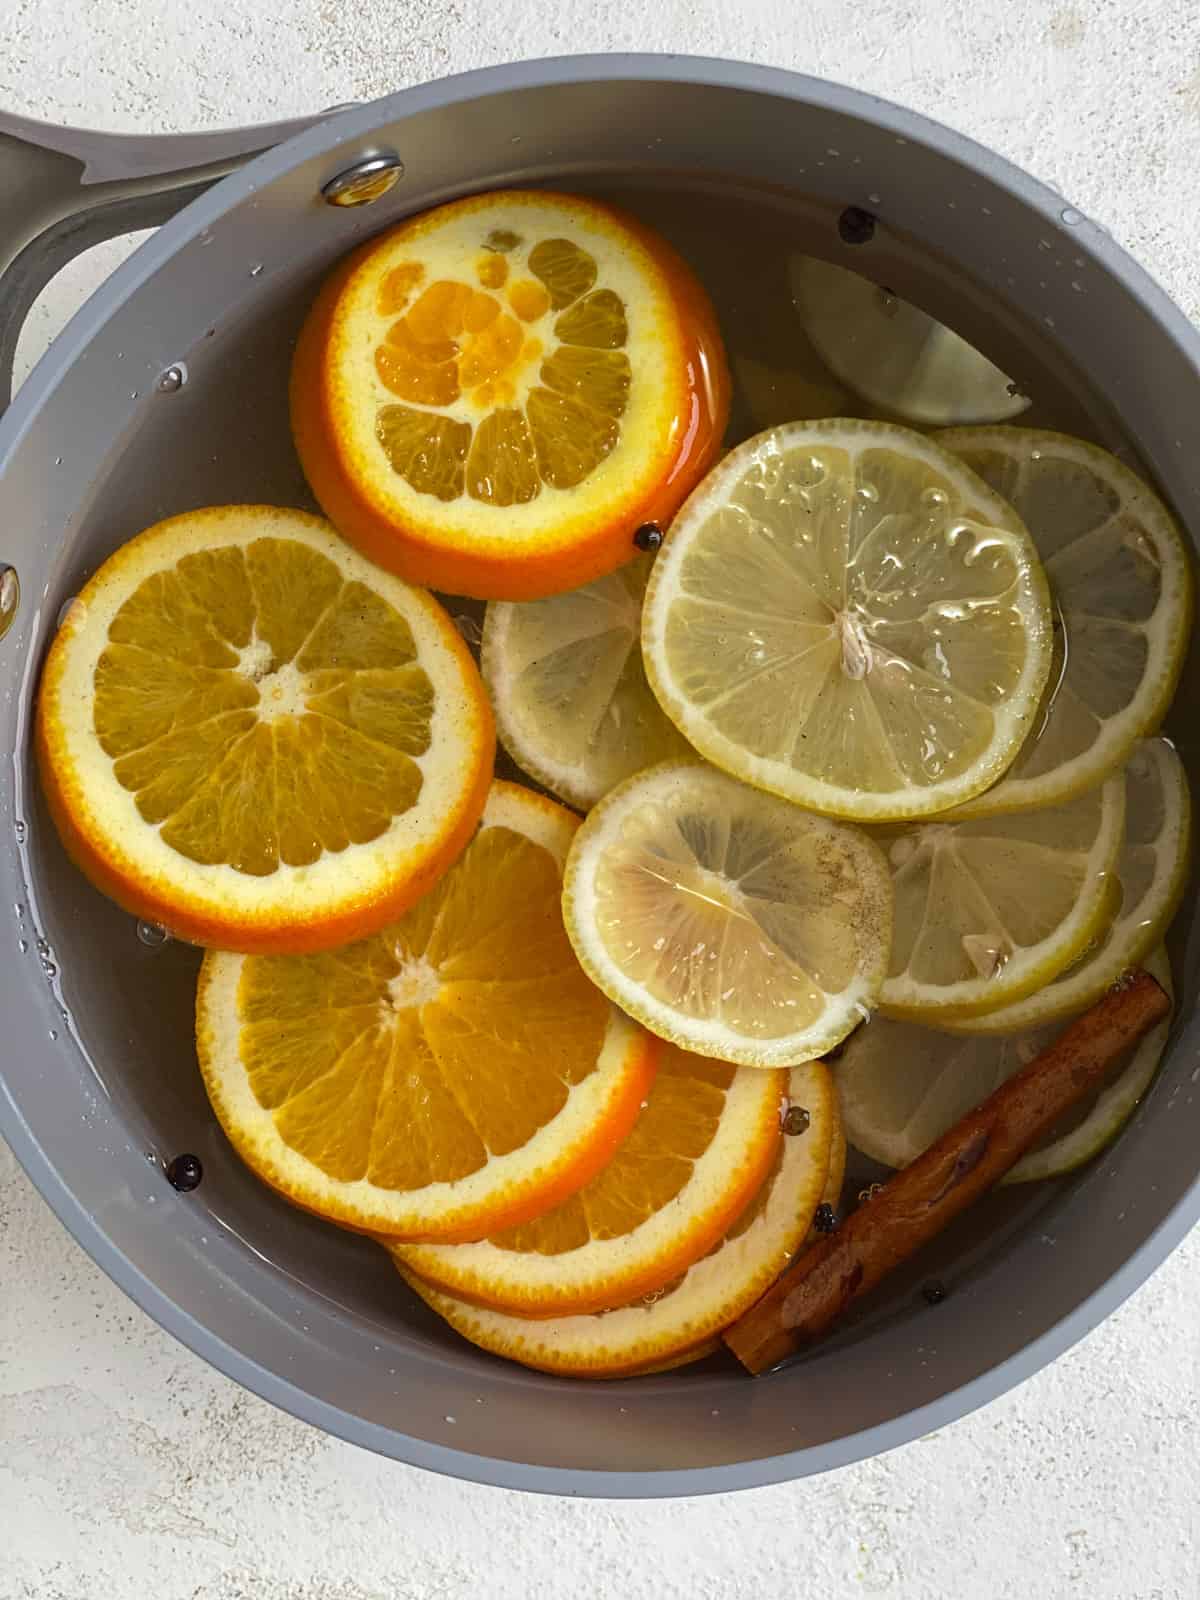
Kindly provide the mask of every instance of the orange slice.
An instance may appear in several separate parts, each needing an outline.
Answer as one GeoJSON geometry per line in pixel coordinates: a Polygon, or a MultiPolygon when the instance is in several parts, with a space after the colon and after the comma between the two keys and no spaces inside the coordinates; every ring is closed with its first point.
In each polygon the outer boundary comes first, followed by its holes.
{"type": "Polygon", "coordinates": [[[197,943],[238,950],[298,951],[328,948],[383,927],[433,884],[467,842],[485,803],[494,752],[493,721],[476,667],[450,619],[432,597],[373,567],[312,515],[258,505],[197,510],[158,524],[115,551],[72,603],[50,649],[40,688],[36,745],[49,806],[68,850],[94,883],[128,910],[197,943]]]}
{"type": "Polygon", "coordinates": [[[596,1378],[627,1376],[655,1369],[690,1351],[698,1359],[705,1342],[733,1322],[764,1293],[803,1242],[827,1182],[837,1127],[834,1087],[827,1067],[819,1061],[790,1069],[788,1099],[810,1110],[810,1124],[803,1134],[782,1139],[777,1163],[761,1190],[721,1244],[660,1293],[649,1294],[637,1303],[606,1312],[537,1320],[477,1307],[424,1283],[406,1267],[400,1269],[408,1284],[459,1333],[480,1347],[543,1371],[596,1378]]]}
{"type": "Polygon", "coordinates": [[[511,784],[497,782],[491,791],[480,830],[459,861],[416,907],[380,934],[332,954],[303,957],[207,956],[197,999],[197,1046],[206,1088],[220,1122],[239,1154],[260,1177],[301,1206],[358,1230],[416,1239],[478,1239],[545,1211],[591,1180],[628,1135],[653,1079],[657,1050],[653,1041],[595,990],[576,963],[563,930],[560,905],[562,866],[577,820],[557,804],[511,784]]]}
{"type": "MultiPolygon", "coordinates": [[[[819,1203],[828,1205],[836,1212],[840,1204],[844,1182],[848,1148],[841,1121],[839,1108],[835,1106],[834,1128],[828,1175],[819,1203]]],[[[660,1362],[656,1362],[623,1375],[628,1376],[652,1375],[693,1364],[716,1354],[723,1354],[725,1348],[720,1337],[711,1337],[699,1344],[660,1362]]],[[[814,1225],[802,1243],[802,1249],[814,1243],[823,1235],[814,1225]]]]}
{"type": "Polygon", "coordinates": [[[340,531],[382,565],[424,585],[483,598],[530,599],[570,589],[611,571],[635,554],[631,536],[641,523],[668,519],[714,460],[728,416],[729,380],[714,314],[702,287],[670,247],[635,220],[591,199],[547,192],[501,191],[457,201],[405,221],[350,256],[325,284],[302,330],[292,372],[292,419],[297,448],[314,492],[340,531]]]}
{"type": "Polygon", "coordinates": [[[668,1046],[661,1056],[657,1076],[636,1125],[612,1161],[589,1184],[552,1211],[487,1240],[472,1244],[396,1246],[394,1256],[432,1285],[475,1303],[528,1316],[552,1316],[617,1307],[648,1291],[658,1289],[692,1265],[718,1241],[760,1187],[778,1149],[781,1101],[786,1104],[787,1073],[731,1067],[668,1046]]]}

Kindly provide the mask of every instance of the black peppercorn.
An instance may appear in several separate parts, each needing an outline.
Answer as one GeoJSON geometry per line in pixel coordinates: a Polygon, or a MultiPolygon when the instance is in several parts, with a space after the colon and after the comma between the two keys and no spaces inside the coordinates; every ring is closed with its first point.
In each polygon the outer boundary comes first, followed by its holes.
{"type": "Polygon", "coordinates": [[[922,1293],[925,1300],[931,1305],[939,1304],[947,1298],[947,1291],[945,1285],[939,1280],[931,1280],[922,1287],[922,1293]]]}
{"type": "Polygon", "coordinates": [[[843,242],[853,245],[863,244],[872,240],[875,230],[875,218],[872,213],[856,206],[849,206],[840,214],[838,221],[838,231],[843,242]]]}
{"type": "Polygon", "coordinates": [[[810,1125],[811,1119],[810,1112],[804,1107],[792,1105],[785,1112],[782,1123],[782,1128],[785,1135],[794,1136],[804,1133],[810,1125]]]}
{"type": "Polygon", "coordinates": [[[639,550],[649,553],[655,552],[661,547],[663,540],[663,530],[656,524],[651,522],[640,525],[633,536],[633,542],[639,550]]]}
{"type": "Polygon", "coordinates": [[[175,1157],[165,1168],[165,1174],[169,1183],[179,1192],[188,1192],[195,1189],[201,1182],[203,1175],[203,1169],[200,1161],[194,1154],[184,1153],[175,1157]]]}
{"type": "Polygon", "coordinates": [[[817,1208],[814,1216],[813,1225],[816,1231],[823,1233],[832,1233],[837,1228],[837,1219],[833,1206],[826,1202],[822,1202],[817,1208]]]}

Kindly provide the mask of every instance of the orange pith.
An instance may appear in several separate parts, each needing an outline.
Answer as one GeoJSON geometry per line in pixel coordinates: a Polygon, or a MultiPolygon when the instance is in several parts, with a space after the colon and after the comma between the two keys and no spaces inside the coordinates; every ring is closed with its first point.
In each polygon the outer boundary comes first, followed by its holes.
{"type": "Polygon", "coordinates": [[[590,1311],[623,1304],[674,1279],[715,1244],[761,1186],[777,1150],[787,1072],[735,1068],[665,1046],[656,1078],[637,1123],[610,1163],[587,1185],[554,1209],[473,1246],[396,1246],[394,1256],[433,1285],[482,1305],[537,1318],[590,1311]]]}
{"type": "Polygon", "coordinates": [[[531,598],[582,584],[630,558],[635,527],[668,518],[713,461],[728,415],[729,381],[714,314],[703,290],[670,247],[633,220],[589,198],[509,190],[459,201],[403,223],[348,257],[325,284],[302,330],[292,369],[292,418],[297,447],[311,485],[338,529],[386,568],[445,591],[495,598],[531,598]]]}
{"type": "Polygon", "coordinates": [[[470,654],[446,613],[432,598],[367,565],[317,517],[269,507],[234,506],[191,512],[159,524],[122,546],[91,579],[64,619],[50,650],[39,691],[35,746],[48,806],[69,854],[98,887],[129,911],[200,945],[240,950],[299,951],[329,948],[382,927],[427,890],[467,843],[485,803],[495,745],[490,708],[470,654]]]}
{"type": "Polygon", "coordinates": [[[589,1181],[626,1137],[653,1078],[658,1045],[599,996],[574,961],[560,919],[561,864],[576,820],[562,808],[512,784],[494,784],[479,833],[438,885],[403,917],[371,938],[334,952],[304,957],[240,957],[211,953],[204,964],[197,1003],[197,1037],[202,1073],[217,1116],[241,1157],[266,1181],[298,1204],[354,1229],[408,1239],[467,1240],[526,1221],[589,1181]]]}

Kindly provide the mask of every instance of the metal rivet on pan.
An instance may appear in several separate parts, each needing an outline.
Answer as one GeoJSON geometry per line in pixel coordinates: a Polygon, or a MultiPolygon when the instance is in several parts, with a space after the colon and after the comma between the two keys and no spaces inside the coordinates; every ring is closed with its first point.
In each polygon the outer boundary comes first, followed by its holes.
{"type": "Polygon", "coordinates": [[[838,229],[841,239],[848,244],[856,245],[868,242],[873,238],[876,219],[872,213],[856,206],[846,208],[840,215],[838,221],[838,229]]]}
{"type": "Polygon", "coordinates": [[[404,174],[404,164],[395,153],[387,152],[364,158],[339,173],[322,186],[321,193],[327,204],[342,207],[354,207],[372,203],[388,193],[404,174]]]}
{"type": "Polygon", "coordinates": [[[20,589],[17,571],[11,566],[5,566],[0,574],[0,639],[8,632],[15,618],[20,598],[20,589]]]}
{"type": "Polygon", "coordinates": [[[185,363],[179,362],[171,365],[164,370],[157,381],[157,390],[162,393],[170,393],[177,392],[186,384],[188,376],[187,368],[185,363]]]}

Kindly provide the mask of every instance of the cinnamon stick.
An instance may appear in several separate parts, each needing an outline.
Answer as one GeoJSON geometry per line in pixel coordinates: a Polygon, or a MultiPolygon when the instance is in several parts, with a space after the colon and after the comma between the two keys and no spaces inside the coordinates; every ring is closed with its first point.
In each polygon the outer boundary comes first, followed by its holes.
{"type": "Polygon", "coordinates": [[[730,1349],[752,1374],[759,1374],[825,1333],[855,1300],[869,1291],[993,1185],[1077,1103],[1099,1087],[1125,1051],[1168,1014],[1171,1002],[1156,981],[1143,970],[1131,973],[1064,1031],[1057,1041],[1006,1082],[917,1159],[894,1176],[836,1232],[810,1247],[723,1337],[730,1349]]]}

